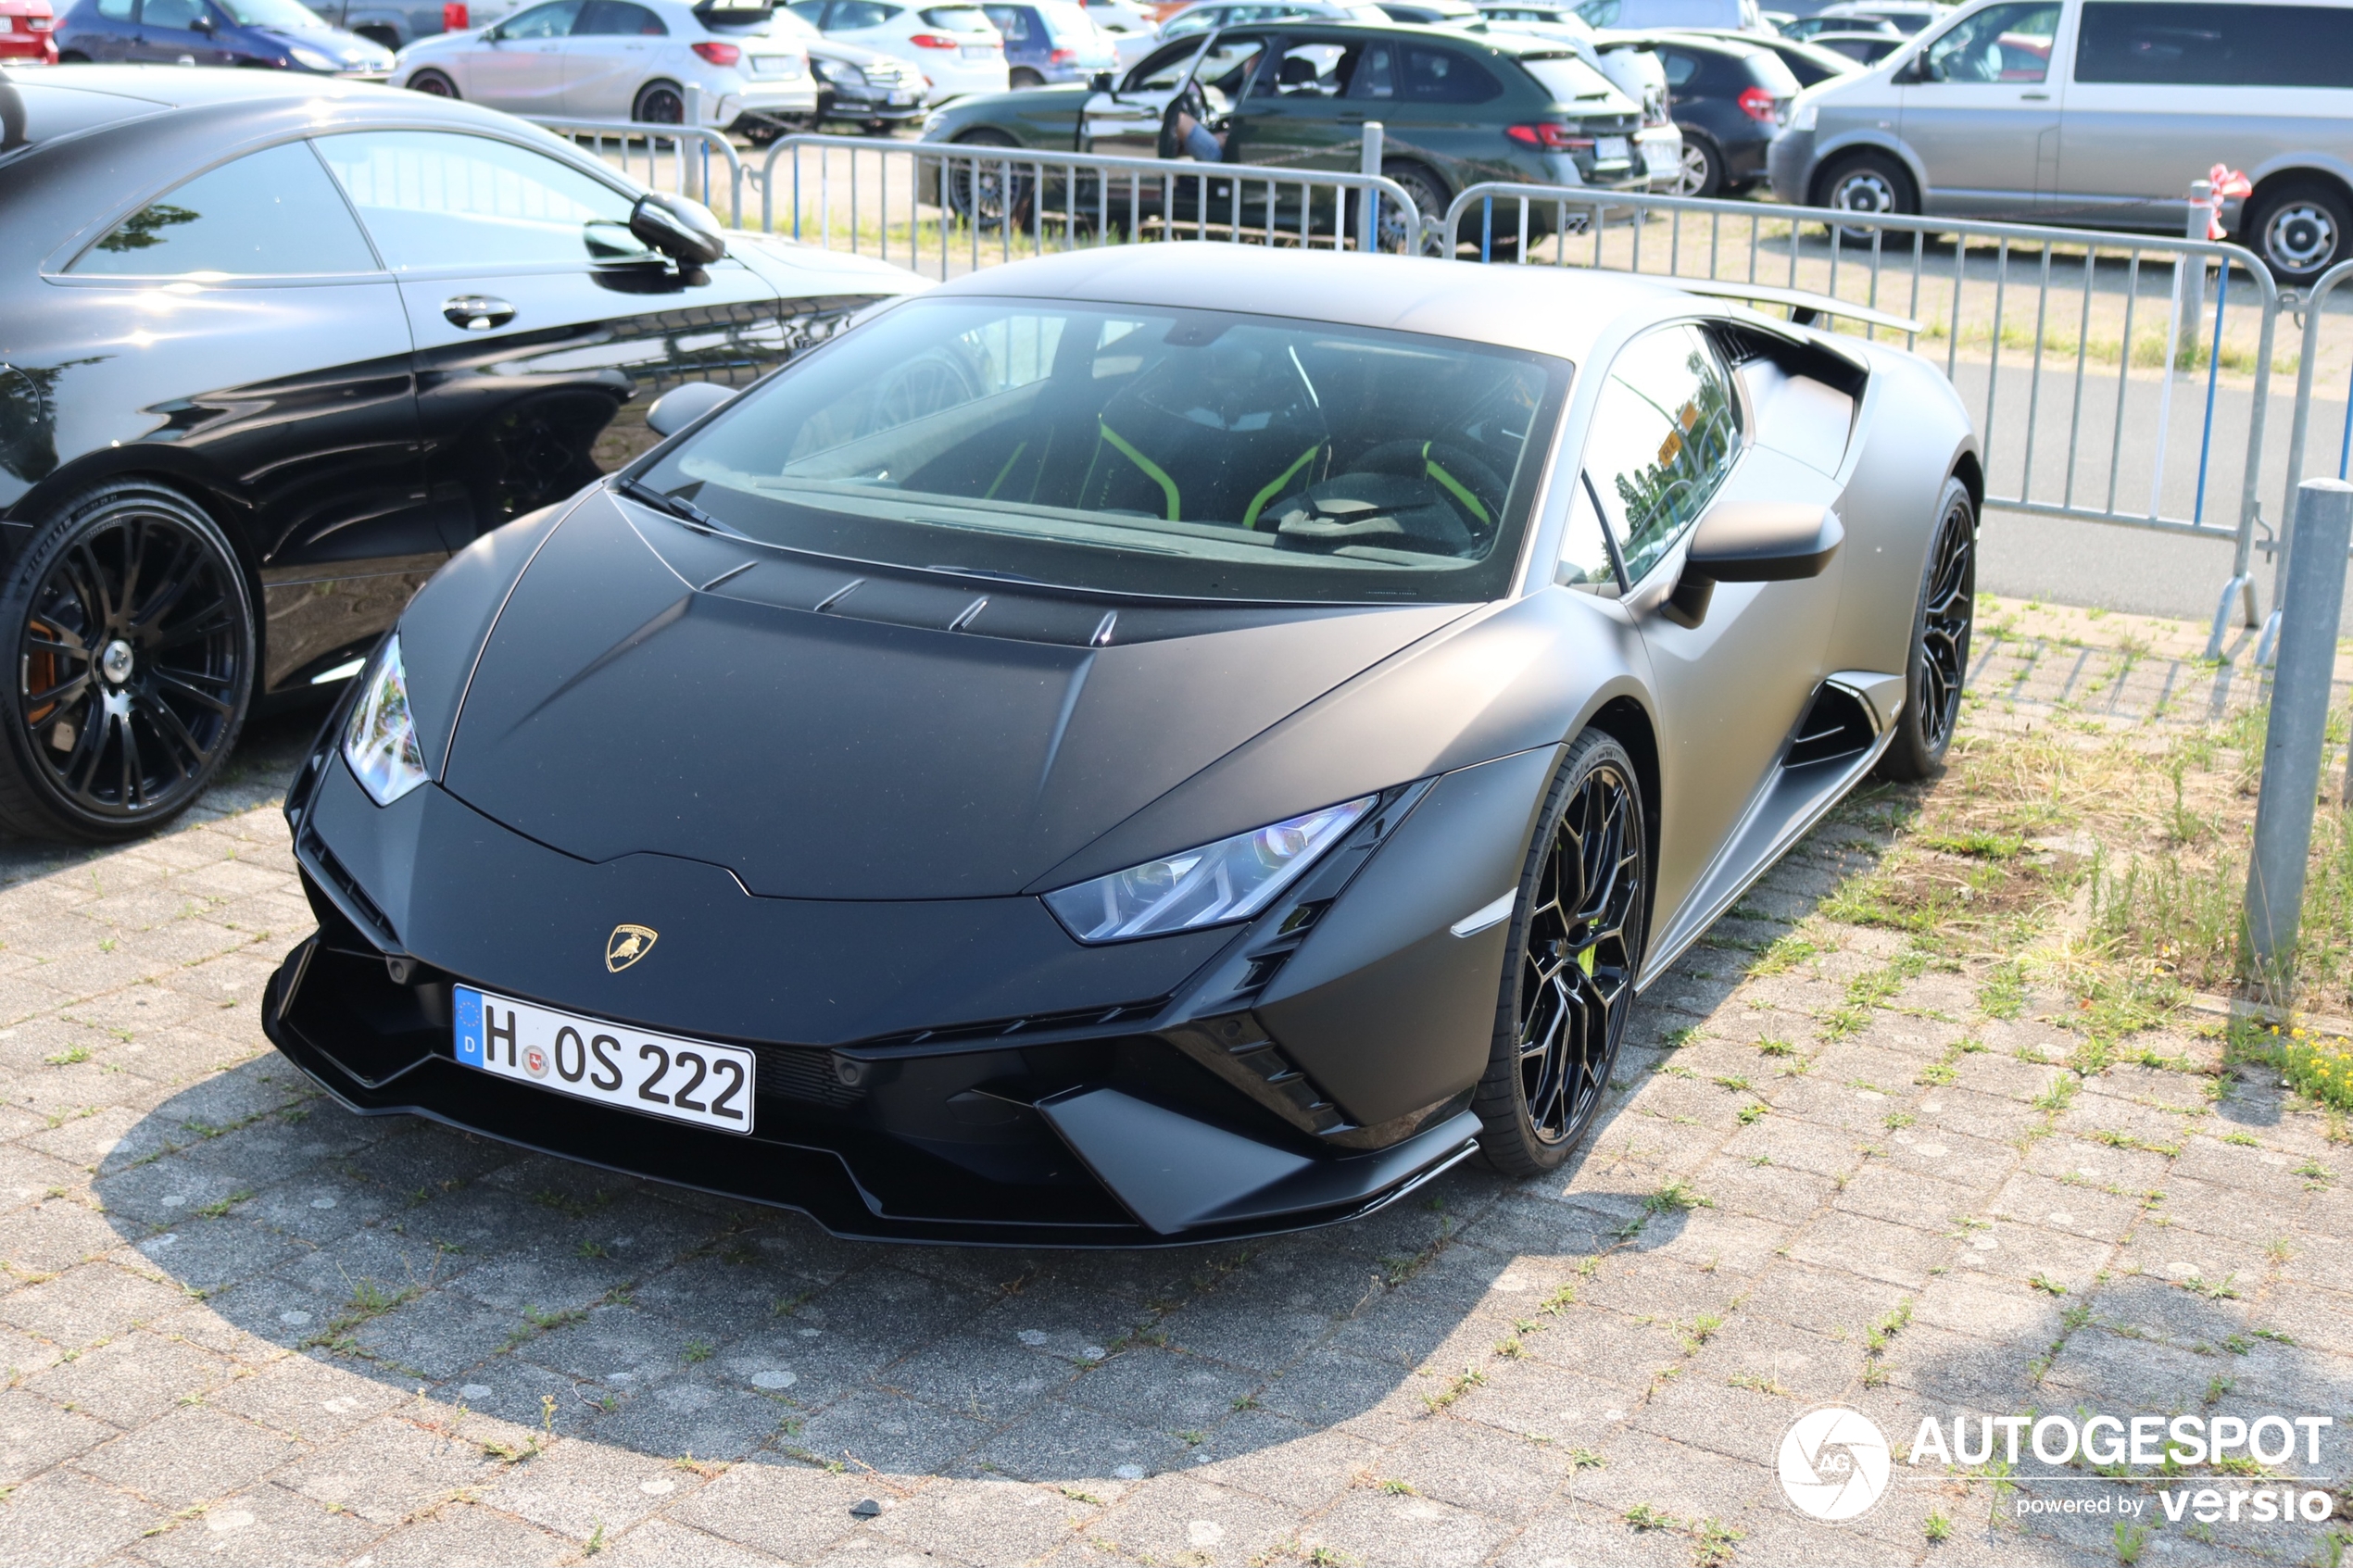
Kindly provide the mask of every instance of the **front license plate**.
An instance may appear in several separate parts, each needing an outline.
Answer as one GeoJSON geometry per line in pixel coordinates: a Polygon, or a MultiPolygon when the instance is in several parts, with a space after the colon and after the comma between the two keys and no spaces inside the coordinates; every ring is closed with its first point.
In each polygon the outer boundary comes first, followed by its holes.
{"type": "Polygon", "coordinates": [[[454,988],[456,1059],[463,1065],[573,1096],[650,1115],[742,1135],[752,1132],[756,1059],[748,1049],[646,1032],[459,986],[454,988]]]}
{"type": "Polygon", "coordinates": [[[1606,136],[1596,139],[1596,159],[1603,161],[1624,160],[1629,157],[1629,144],[1627,138],[1621,136],[1612,137],[1606,136]]]}
{"type": "Polygon", "coordinates": [[[888,94],[888,104],[894,107],[901,107],[912,105],[915,100],[915,94],[910,91],[895,90],[888,94]]]}

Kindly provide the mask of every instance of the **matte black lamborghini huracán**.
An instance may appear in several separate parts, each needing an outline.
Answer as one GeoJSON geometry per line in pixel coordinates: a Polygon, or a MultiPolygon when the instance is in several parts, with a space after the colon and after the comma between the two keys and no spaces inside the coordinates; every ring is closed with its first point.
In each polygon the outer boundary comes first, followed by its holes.
{"type": "Polygon", "coordinates": [[[1591,1124],[1637,991],[1868,771],[1931,771],[1953,733],[1970,626],[1978,459],[1958,399],[1924,360],[1641,279],[1428,259],[1173,244],[1086,251],[993,269],[901,301],[744,393],[681,387],[649,416],[673,437],[592,492],[497,530],[443,569],[376,654],[289,797],[297,853],[321,924],[269,987],[265,1022],[281,1049],[358,1110],[416,1112],[577,1160],[804,1210],[846,1235],[1053,1245],[1176,1243],[1349,1218],[1473,1152],[1522,1174],[1558,1165],[1591,1124]]]}

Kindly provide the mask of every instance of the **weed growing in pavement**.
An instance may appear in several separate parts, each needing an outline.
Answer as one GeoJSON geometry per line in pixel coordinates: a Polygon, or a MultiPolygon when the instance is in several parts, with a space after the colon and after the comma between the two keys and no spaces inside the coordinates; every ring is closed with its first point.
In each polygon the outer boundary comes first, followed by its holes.
{"type": "Polygon", "coordinates": [[[1949,1538],[1952,1533],[1952,1521],[1940,1511],[1931,1510],[1924,1521],[1923,1529],[1927,1540],[1932,1544],[1942,1543],[1949,1538]]]}

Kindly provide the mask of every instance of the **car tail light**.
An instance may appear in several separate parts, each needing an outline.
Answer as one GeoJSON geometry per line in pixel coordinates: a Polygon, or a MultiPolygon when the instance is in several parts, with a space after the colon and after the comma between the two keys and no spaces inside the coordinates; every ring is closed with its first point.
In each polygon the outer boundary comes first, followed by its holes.
{"type": "Polygon", "coordinates": [[[1552,121],[1508,126],[1505,132],[1508,137],[1522,144],[1551,151],[1592,150],[1594,145],[1593,137],[1575,135],[1576,127],[1552,121]]]}
{"type": "Polygon", "coordinates": [[[696,54],[710,64],[725,67],[737,65],[741,57],[741,50],[737,45],[721,42],[705,41],[693,44],[691,47],[696,54]]]}
{"type": "Polygon", "coordinates": [[[918,47],[937,50],[953,50],[960,47],[960,42],[956,38],[943,34],[925,32],[912,35],[909,42],[918,47]]]}
{"type": "Polygon", "coordinates": [[[1771,124],[1779,119],[1780,104],[1766,88],[1753,85],[1743,90],[1737,100],[1739,107],[1753,119],[1771,124]]]}
{"type": "Polygon", "coordinates": [[[1065,65],[1076,64],[1078,53],[1073,49],[1055,49],[1050,53],[1049,63],[1054,65],[1065,65]]]}

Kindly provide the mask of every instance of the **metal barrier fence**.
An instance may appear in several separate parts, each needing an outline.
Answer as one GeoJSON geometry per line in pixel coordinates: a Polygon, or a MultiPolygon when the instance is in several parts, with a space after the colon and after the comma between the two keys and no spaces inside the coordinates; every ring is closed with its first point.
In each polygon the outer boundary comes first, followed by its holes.
{"type": "MultiPolygon", "coordinates": [[[[2334,320],[2347,328],[2333,345],[2326,340],[2327,306],[2341,285],[2353,277],[2353,260],[2334,266],[2293,301],[2283,300],[2284,307],[2292,308],[2301,320],[2296,387],[2286,462],[2289,483],[2293,486],[2314,475],[2307,471],[2308,443],[2317,398],[2319,362],[2330,349],[2353,349],[2353,312],[2340,313],[2334,320]]],[[[2286,597],[2295,519],[2291,512],[2283,519],[2274,561],[2273,608],[2266,620],[2258,655],[2259,663],[2271,663],[2281,625],[2280,607],[2286,597]]],[[[2322,475],[2345,480],[2353,458],[2353,378],[2347,381],[2344,411],[2333,453],[2334,470],[2328,467],[2329,448],[2322,448],[2322,475]]],[[[2292,502],[2302,492],[2291,492],[2292,502]]]]}
{"type": "MultiPolygon", "coordinates": [[[[1403,186],[1376,172],[1310,170],[1054,152],[994,145],[873,141],[858,137],[807,134],[781,138],[758,170],[758,227],[950,277],[953,271],[1054,250],[1153,238],[1213,239],[1273,245],[1407,250],[1419,239],[1419,213],[1403,186]]],[[[1380,127],[1369,126],[1365,162],[1378,168],[1380,127]]]]}
{"type": "Polygon", "coordinates": [[[1910,319],[1904,328],[1851,320],[1845,329],[1931,353],[1972,406],[1982,444],[1990,508],[2233,542],[2234,562],[2217,606],[2208,652],[2219,657],[2232,619],[2257,625],[2252,554],[2272,544],[2262,496],[2276,495],[2284,518],[2290,477],[2267,474],[2263,454],[2280,294],[2266,269],[2236,245],[2048,227],[1496,183],[1466,189],[1436,231],[1445,254],[1476,245],[1480,258],[1599,267],[1679,279],[1797,289],[1910,319]],[[2065,433],[2045,429],[2046,412],[2064,415],[2065,433]]]}
{"type": "Polygon", "coordinates": [[[531,117],[531,122],[563,136],[649,188],[691,197],[733,218],[740,214],[746,171],[736,148],[724,132],[692,123],[697,115],[698,90],[688,88],[688,124],[673,125],[597,119],[531,117]],[[713,162],[724,167],[724,203],[713,184],[713,162]]]}

